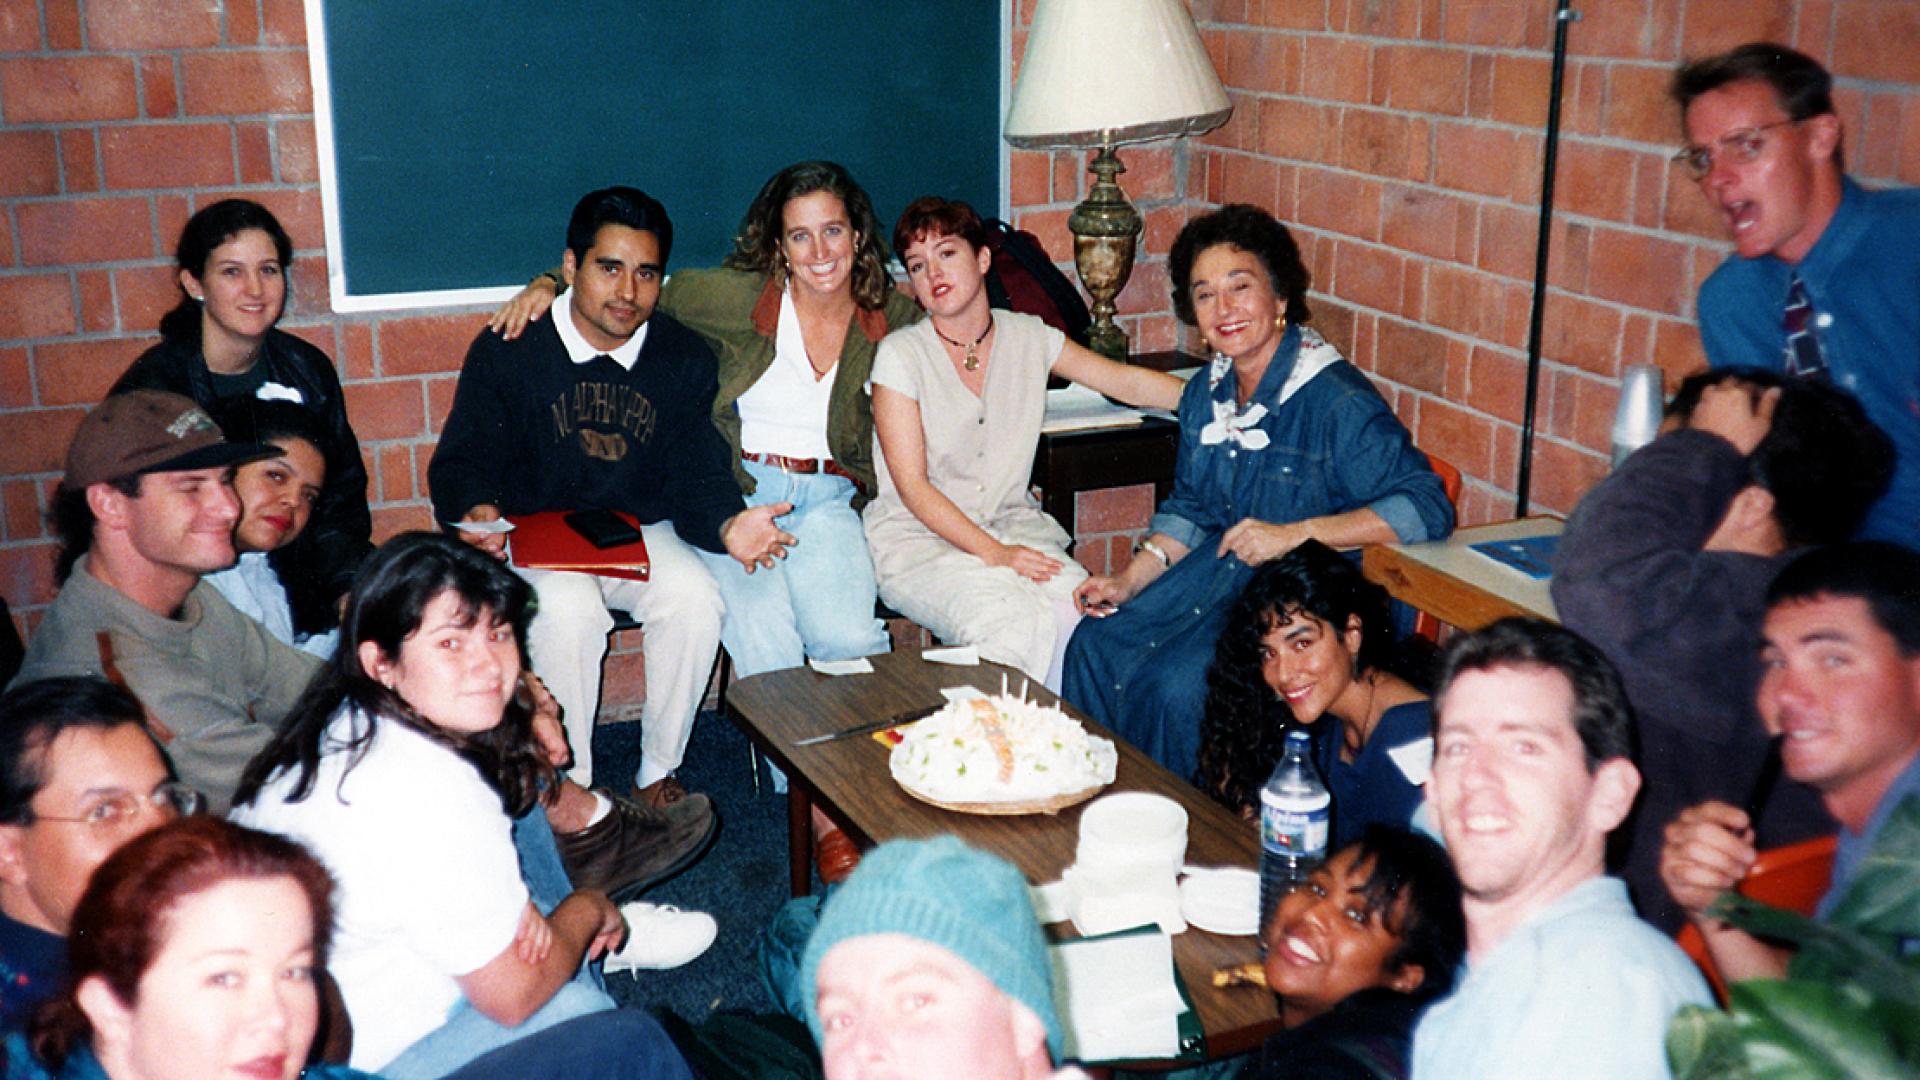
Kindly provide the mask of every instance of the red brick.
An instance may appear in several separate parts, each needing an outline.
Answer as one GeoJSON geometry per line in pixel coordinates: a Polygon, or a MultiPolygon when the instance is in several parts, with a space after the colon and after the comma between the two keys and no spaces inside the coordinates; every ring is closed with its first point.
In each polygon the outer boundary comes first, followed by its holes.
{"type": "Polygon", "coordinates": [[[1268,0],[1261,15],[1261,21],[1270,27],[1292,31],[1325,31],[1327,27],[1327,0],[1268,0]]]}
{"type": "Polygon", "coordinates": [[[1908,0],[1839,0],[1831,68],[1836,76],[1913,84],[1920,80],[1920,7],[1908,0]]]}
{"type": "Polygon", "coordinates": [[[273,126],[273,139],[276,151],[278,176],[282,183],[306,184],[318,183],[319,177],[314,131],[311,122],[302,120],[276,122],[273,126]]]}
{"type": "Polygon", "coordinates": [[[38,538],[44,534],[43,513],[38,497],[38,484],[25,480],[0,482],[0,506],[4,506],[4,519],[5,539],[16,542],[38,538]]]}
{"type": "Polygon", "coordinates": [[[1514,175],[1519,169],[1524,150],[1520,138],[1508,130],[1473,125],[1442,123],[1438,126],[1435,182],[1442,187],[1507,198],[1514,189],[1514,175]]]}
{"type": "Polygon", "coordinates": [[[1679,315],[1692,296],[1687,277],[1687,246],[1657,237],[1603,228],[1593,230],[1588,289],[1592,295],[1644,309],[1679,315]]]}
{"type": "Polygon", "coordinates": [[[1483,204],[1478,209],[1479,223],[1476,266],[1508,278],[1532,280],[1538,233],[1538,210],[1494,204],[1483,204]]]}
{"type": "Polygon", "coordinates": [[[1468,65],[1468,55],[1464,50],[1418,46],[1395,46],[1375,50],[1372,101],[1392,108],[1456,116],[1465,114],[1468,65]]]}
{"type": "Polygon", "coordinates": [[[243,2],[227,4],[225,44],[229,46],[248,46],[260,43],[261,29],[257,2],[243,2]]]}
{"type": "Polygon", "coordinates": [[[1902,97],[1893,94],[1873,94],[1868,97],[1865,125],[1861,128],[1850,132],[1846,144],[1848,171],[1860,176],[1885,177],[1896,174],[1901,150],[1897,142],[1901,128],[1902,97]]]}
{"type": "MultiPolygon", "coordinates": [[[[1649,0],[1608,0],[1608,2],[1581,8],[1582,20],[1571,29],[1570,43],[1576,43],[1582,55],[1642,58],[1652,55],[1662,30],[1654,25],[1649,0]]],[[[1663,34],[1671,36],[1668,28],[1663,34]]]]}
{"type": "Polygon", "coordinates": [[[165,248],[165,254],[169,255],[176,249],[185,225],[194,211],[190,194],[168,194],[162,193],[154,197],[156,225],[155,231],[165,248]]]}
{"type": "Polygon", "coordinates": [[[329,314],[330,299],[327,282],[327,265],[324,256],[315,255],[297,256],[288,271],[289,298],[287,305],[287,313],[308,316],[329,314]]]}
{"type": "Polygon", "coordinates": [[[1389,186],[1383,190],[1381,236],[1384,242],[1407,250],[1441,259],[1451,260],[1459,253],[1460,221],[1463,216],[1471,220],[1473,212],[1460,198],[1425,188],[1389,186]]]}
{"type": "Polygon", "coordinates": [[[1598,137],[1604,133],[1607,71],[1610,65],[1596,62],[1569,62],[1563,90],[1563,128],[1565,133],[1598,137]]]}
{"type": "Polygon", "coordinates": [[[1077,203],[1084,195],[1081,181],[1086,177],[1085,166],[1079,155],[1070,153],[1054,153],[1050,155],[1054,203],[1077,203]]]}
{"type": "Polygon", "coordinates": [[[413,478],[413,488],[419,499],[426,499],[428,491],[428,474],[434,445],[427,443],[422,444],[411,444],[413,464],[412,472],[413,478]]]}
{"type": "Polygon", "coordinates": [[[1346,8],[1346,32],[1359,35],[1408,39],[1418,36],[1421,30],[1419,5],[1405,0],[1384,3],[1379,0],[1334,0],[1336,6],[1344,1],[1346,8]]]}
{"type": "Polygon", "coordinates": [[[1486,418],[1432,398],[1421,398],[1415,439],[1421,450],[1442,458],[1466,474],[1486,475],[1492,463],[1493,423],[1486,418]]]}
{"type": "Polygon", "coordinates": [[[1665,231],[1682,233],[1718,241],[1727,240],[1727,233],[1723,218],[1717,207],[1682,168],[1668,165],[1665,199],[1665,212],[1662,223],[1665,231]]]}
{"type": "Polygon", "coordinates": [[[97,191],[101,188],[100,174],[95,129],[63,129],[59,136],[59,149],[64,183],[63,188],[68,195],[97,191]]]}
{"type": "Polygon", "coordinates": [[[1521,419],[1524,405],[1526,362],[1523,358],[1483,345],[1474,345],[1471,351],[1468,369],[1468,385],[1464,400],[1468,406],[1498,418],[1516,422],[1521,419]]]}
{"type": "Polygon", "coordinates": [[[1127,148],[1120,152],[1123,168],[1120,183],[1130,197],[1137,201],[1178,197],[1179,193],[1172,150],[1166,147],[1147,146],[1127,148]]]}
{"type": "Polygon", "coordinates": [[[0,131],[0,161],[6,161],[6,167],[0,170],[0,197],[47,195],[59,193],[59,162],[56,137],[52,131],[0,131]]]}
{"type": "Polygon", "coordinates": [[[1658,364],[1667,374],[1666,383],[1671,386],[1690,374],[1706,369],[1707,362],[1697,325],[1689,320],[1658,320],[1656,324],[1654,352],[1649,359],[1658,364]]]}
{"type": "Polygon", "coordinates": [[[1081,492],[1075,498],[1075,527],[1078,534],[1087,535],[1144,528],[1154,509],[1154,492],[1151,484],[1138,484],[1129,486],[1081,492]]]}
{"type": "Polygon", "coordinates": [[[436,526],[429,506],[415,504],[392,507],[380,507],[372,509],[372,539],[376,545],[402,533],[410,531],[434,530],[436,526]]]}
{"type": "Polygon", "coordinates": [[[1049,177],[1050,163],[1046,154],[1029,151],[1011,150],[1008,157],[1009,172],[1008,197],[1011,206],[1020,207],[1041,205],[1049,201],[1049,177]]]}
{"type": "Polygon", "coordinates": [[[1678,107],[1668,93],[1673,71],[1670,66],[1648,66],[1617,63],[1608,66],[1603,131],[1610,137],[1654,144],[1665,147],[1677,147],[1683,140],[1678,107]]]}
{"type": "Polygon", "coordinates": [[[1338,153],[1334,131],[1338,113],[1328,105],[1281,99],[1264,99],[1259,104],[1259,148],[1262,153],[1279,158],[1328,163],[1335,161],[1338,153]]]}
{"type": "Polygon", "coordinates": [[[1273,207],[1276,202],[1276,166],[1269,161],[1238,155],[1219,155],[1215,160],[1220,178],[1219,195],[1211,200],[1219,204],[1242,203],[1263,207],[1273,207]]]}
{"type": "Polygon", "coordinates": [[[1631,216],[1632,177],[1636,158],[1631,151],[1591,143],[1577,139],[1565,139],[1560,146],[1556,187],[1556,209],[1569,213],[1601,218],[1616,222],[1627,222],[1631,216]]]}
{"type": "Polygon", "coordinates": [[[1635,155],[1632,184],[1633,194],[1630,207],[1631,223],[1649,229],[1659,229],[1664,219],[1668,177],[1672,168],[1668,155],[1662,152],[1635,155]]]}
{"type": "Polygon", "coordinates": [[[1525,47],[1535,33],[1529,24],[1545,21],[1544,8],[1524,0],[1456,0],[1445,7],[1441,38],[1450,42],[1508,48],[1525,47]]]}
{"type": "Polygon", "coordinates": [[[0,5],[0,52],[35,52],[40,46],[40,24],[38,6],[30,0],[8,0],[0,5]]]}
{"type": "Polygon", "coordinates": [[[425,434],[422,388],[418,381],[410,379],[352,383],[344,387],[348,411],[357,435],[363,440],[375,442],[416,437],[425,434]]]}
{"type": "Polygon", "coordinates": [[[54,596],[53,567],[57,552],[56,545],[48,543],[0,548],[0,593],[9,598],[9,603],[25,607],[50,603],[54,596]]]}
{"type": "Polygon", "coordinates": [[[34,346],[34,358],[42,404],[50,405],[90,405],[103,399],[112,385],[143,350],[152,343],[150,338],[112,338],[58,341],[34,346]]]}
{"type": "Polygon", "coordinates": [[[1494,84],[1495,57],[1484,53],[1474,53],[1469,58],[1466,93],[1467,97],[1467,116],[1478,119],[1486,119],[1491,115],[1494,84]]]}
{"type": "Polygon", "coordinates": [[[234,51],[185,55],[182,59],[183,98],[188,115],[229,115],[242,116],[277,113],[306,113],[312,110],[309,74],[304,51],[234,51]]]}
{"type": "Polygon", "coordinates": [[[1834,3],[1830,0],[1801,0],[1797,7],[1798,11],[1797,28],[1792,40],[1796,48],[1829,66],[1831,65],[1834,3]]]}
{"type": "Polygon", "coordinates": [[[1618,343],[1622,319],[1617,309],[1557,292],[1550,292],[1547,298],[1543,331],[1543,355],[1550,359],[1602,375],[1613,375],[1619,370],[1618,343]]]}
{"type": "Polygon", "coordinates": [[[175,118],[179,112],[178,86],[173,67],[174,61],[170,55],[150,55],[139,58],[139,74],[144,117],[162,119],[175,118]]]}
{"type": "Polygon", "coordinates": [[[110,189],[126,190],[171,187],[199,187],[234,183],[235,179],[232,131],[225,123],[141,125],[103,128],[101,137],[105,179],[110,189]]]}
{"type": "Polygon", "coordinates": [[[1794,5],[1786,3],[1759,3],[1754,0],[1688,0],[1681,30],[1681,50],[1686,57],[1697,58],[1719,53],[1746,42],[1759,41],[1789,42],[1793,39],[1794,5]]]}
{"type": "Polygon", "coordinates": [[[127,58],[101,56],[21,57],[0,61],[0,101],[4,101],[4,120],[10,125],[41,122],[74,122],[133,118],[138,115],[134,64],[127,58]]]}
{"type": "Polygon", "coordinates": [[[1021,211],[1015,215],[1016,227],[1033,233],[1047,253],[1050,259],[1057,263],[1070,262],[1073,257],[1073,238],[1066,225],[1070,210],[1021,211]]]}
{"type": "Polygon", "coordinates": [[[1909,185],[1920,185],[1920,106],[1910,102],[1904,111],[1901,141],[1902,154],[1895,177],[1902,183],[1909,185]]]}
{"type": "Polygon", "coordinates": [[[378,324],[376,329],[379,373],[386,376],[411,375],[459,371],[467,349],[484,325],[487,316],[483,311],[464,315],[425,316],[389,319],[378,324]]]}
{"type": "Polygon", "coordinates": [[[1403,259],[1388,249],[1351,242],[1342,242],[1338,245],[1330,291],[1350,302],[1393,314],[1402,314],[1402,277],[1403,259]]]}
{"type": "Polygon", "coordinates": [[[1380,238],[1382,185],[1377,182],[1317,169],[1307,169],[1300,172],[1298,220],[1304,224],[1370,240],[1380,238]]]}
{"type": "Polygon", "coordinates": [[[457,377],[452,375],[426,379],[429,429],[437,437],[443,429],[445,421],[451,409],[457,386],[457,377]]]}
{"type": "Polygon", "coordinates": [[[0,408],[9,409],[29,408],[35,404],[28,350],[23,346],[0,347],[0,408]]]}
{"type": "Polygon", "coordinates": [[[263,0],[263,43],[273,45],[304,46],[307,42],[304,7],[301,0],[263,0]]]}
{"type": "Polygon", "coordinates": [[[1232,111],[1229,120],[1221,127],[1201,137],[1199,141],[1204,145],[1251,151],[1258,148],[1260,139],[1259,127],[1260,121],[1261,99],[1229,88],[1228,95],[1232,111]]]}
{"type": "Polygon", "coordinates": [[[74,274],[79,296],[80,330],[85,333],[98,333],[114,330],[116,317],[111,274],[104,270],[84,270],[74,274]]]}
{"type": "Polygon", "coordinates": [[[1560,372],[1557,379],[1571,384],[1573,389],[1572,413],[1564,418],[1567,426],[1562,436],[1579,445],[1610,455],[1612,421],[1618,406],[1618,383],[1576,376],[1568,372],[1560,372]]]}
{"type": "MultiPolygon", "coordinates": [[[[378,479],[374,489],[378,492],[378,501],[387,503],[407,501],[415,497],[413,461],[410,447],[406,445],[392,445],[373,448],[377,456],[377,470],[369,473],[378,479]]],[[[366,434],[358,432],[364,440],[366,434]]]]}
{"type": "Polygon", "coordinates": [[[319,250],[324,246],[323,213],[318,189],[262,189],[233,191],[213,189],[196,191],[194,195],[196,208],[202,208],[223,198],[244,197],[260,203],[273,213],[293,240],[295,252],[319,250]]]}
{"type": "Polygon", "coordinates": [[[1156,313],[1166,310],[1170,302],[1170,280],[1165,262],[1136,263],[1131,276],[1116,298],[1118,313],[1135,315],[1152,312],[1156,313]]]}
{"type": "Polygon", "coordinates": [[[77,0],[43,0],[43,15],[49,49],[57,51],[77,50],[83,47],[83,36],[77,0]]]}
{"type": "MultiPolygon", "coordinates": [[[[1144,228],[1138,244],[1138,259],[1143,262],[1169,251],[1175,238],[1190,216],[1188,204],[1182,203],[1148,209],[1143,212],[1144,228]]],[[[1062,267],[1063,272],[1071,278],[1077,275],[1071,267],[1062,267]]]]}
{"type": "Polygon", "coordinates": [[[73,285],[62,272],[46,275],[10,275],[0,278],[0,341],[15,338],[51,338],[60,334],[69,334],[79,328],[73,307],[73,285]]]}
{"type": "Polygon", "coordinates": [[[1314,41],[1311,61],[1303,73],[1302,93],[1309,98],[1363,104],[1371,100],[1372,45],[1363,41],[1338,38],[1322,38],[1314,41]]]}
{"type": "Polygon", "coordinates": [[[1384,318],[1379,321],[1377,342],[1373,367],[1380,375],[1415,389],[1438,395],[1444,393],[1449,342],[1443,335],[1391,318],[1384,318]]]}
{"type": "Polygon", "coordinates": [[[1607,457],[1543,438],[1537,438],[1535,446],[1531,499],[1534,508],[1564,514],[1570,513],[1584,494],[1605,477],[1610,465],[1607,457]]]}
{"type": "Polygon", "coordinates": [[[1387,177],[1420,181],[1427,179],[1429,167],[1428,123],[1389,112],[1365,109],[1347,109],[1343,115],[1340,145],[1341,163],[1344,167],[1387,177]]]}
{"type": "Polygon", "coordinates": [[[1532,56],[1499,55],[1491,58],[1491,85],[1487,116],[1499,122],[1529,127],[1539,127],[1545,124],[1551,83],[1551,65],[1546,59],[1532,56]]]}
{"type": "Polygon", "coordinates": [[[146,258],[155,254],[148,207],[142,198],[78,199],[59,202],[18,204],[16,211],[20,225],[22,251],[27,265],[65,265],[146,258]]]}
{"type": "MultiPolygon", "coordinates": [[[[91,49],[107,51],[212,47],[220,42],[220,7],[212,4],[184,4],[174,0],[88,0],[86,7],[87,44],[91,49]]],[[[227,5],[240,8],[246,4],[227,5]]]]}
{"type": "Polygon", "coordinates": [[[160,318],[180,302],[181,294],[175,267],[169,263],[118,269],[113,271],[114,290],[118,300],[118,329],[131,333],[150,332],[157,328],[160,318]]]}
{"type": "Polygon", "coordinates": [[[7,418],[7,437],[0,440],[0,476],[16,476],[33,473],[58,473],[63,468],[66,449],[85,410],[77,409],[38,409],[11,413],[7,418]]]}
{"type": "Polygon", "coordinates": [[[333,357],[343,380],[364,379],[374,377],[373,338],[371,325],[360,322],[342,322],[337,325],[341,345],[333,357]]]}
{"type": "Polygon", "coordinates": [[[1498,279],[1472,269],[1455,265],[1434,265],[1429,269],[1424,319],[1434,326],[1475,337],[1497,338],[1504,318],[1504,289],[1498,279]]]}
{"type": "Polygon", "coordinates": [[[263,184],[272,182],[274,178],[274,164],[269,127],[265,124],[241,123],[235,129],[239,168],[238,172],[240,182],[246,184],[263,184]]]}

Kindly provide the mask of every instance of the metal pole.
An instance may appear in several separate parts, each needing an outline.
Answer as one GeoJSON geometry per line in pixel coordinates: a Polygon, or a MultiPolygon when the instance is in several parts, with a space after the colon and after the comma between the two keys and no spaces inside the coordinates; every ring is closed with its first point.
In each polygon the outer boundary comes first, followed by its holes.
{"type": "Polygon", "coordinates": [[[1532,458],[1541,356],[1558,143],[1561,120],[1561,102],[1567,54],[1567,36],[1570,23],[1579,19],[1581,14],[1569,9],[1570,0],[1557,0],[1548,116],[1545,137],[1545,149],[1528,350],[1528,358],[1516,493],[1516,516],[1525,516],[1529,511],[1532,458]]]}

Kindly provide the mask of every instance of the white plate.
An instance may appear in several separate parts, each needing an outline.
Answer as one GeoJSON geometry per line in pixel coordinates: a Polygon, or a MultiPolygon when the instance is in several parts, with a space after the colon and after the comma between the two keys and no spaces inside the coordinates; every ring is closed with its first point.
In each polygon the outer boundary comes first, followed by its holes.
{"type": "Polygon", "coordinates": [[[1181,912],[1187,922],[1209,932],[1232,936],[1254,935],[1258,931],[1259,876],[1255,871],[1238,868],[1190,868],[1180,886],[1181,912]]]}

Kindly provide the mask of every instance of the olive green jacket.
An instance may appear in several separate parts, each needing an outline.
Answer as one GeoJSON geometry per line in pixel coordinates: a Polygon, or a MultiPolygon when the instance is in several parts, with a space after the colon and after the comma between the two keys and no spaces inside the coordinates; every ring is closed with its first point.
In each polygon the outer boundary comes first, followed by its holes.
{"type": "MultiPolygon", "coordinates": [[[[722,268],[677,270],[666,281],[658,307],[708,340],[718,359],[718,390],[713,407],[714,424],[733,448],[736,476],[744,493],[752,494],[755,483],[740,465],[741,422],[735,403],[771,366],[782,295],[780,282],[763,274],[722,268]]],[[[829,401],[826,439],[833,459],[855,477],[863,490],[856,493],[853,505],[859,509],[876,489],[873,420],[867,385],[878,342],[891,330],[917,321],[924,315],[914,300],[891,288],[882,311],[859,309],[845,339],[829,401]]]]}

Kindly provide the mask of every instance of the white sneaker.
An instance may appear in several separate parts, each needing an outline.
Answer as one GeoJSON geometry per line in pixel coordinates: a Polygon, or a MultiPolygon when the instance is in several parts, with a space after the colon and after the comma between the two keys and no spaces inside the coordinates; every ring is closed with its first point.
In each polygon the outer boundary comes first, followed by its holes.
{"type": "Polygon", "coordinates": [[[702,912],[684,911],[671,905],[632,902],[619,907],[630,929],[625,947],[605,957],[604,971],[609,974],[627,971],[672,969],[690,962],[704,953],[717,938],[717,924],[712,916],[702,912]]]}

